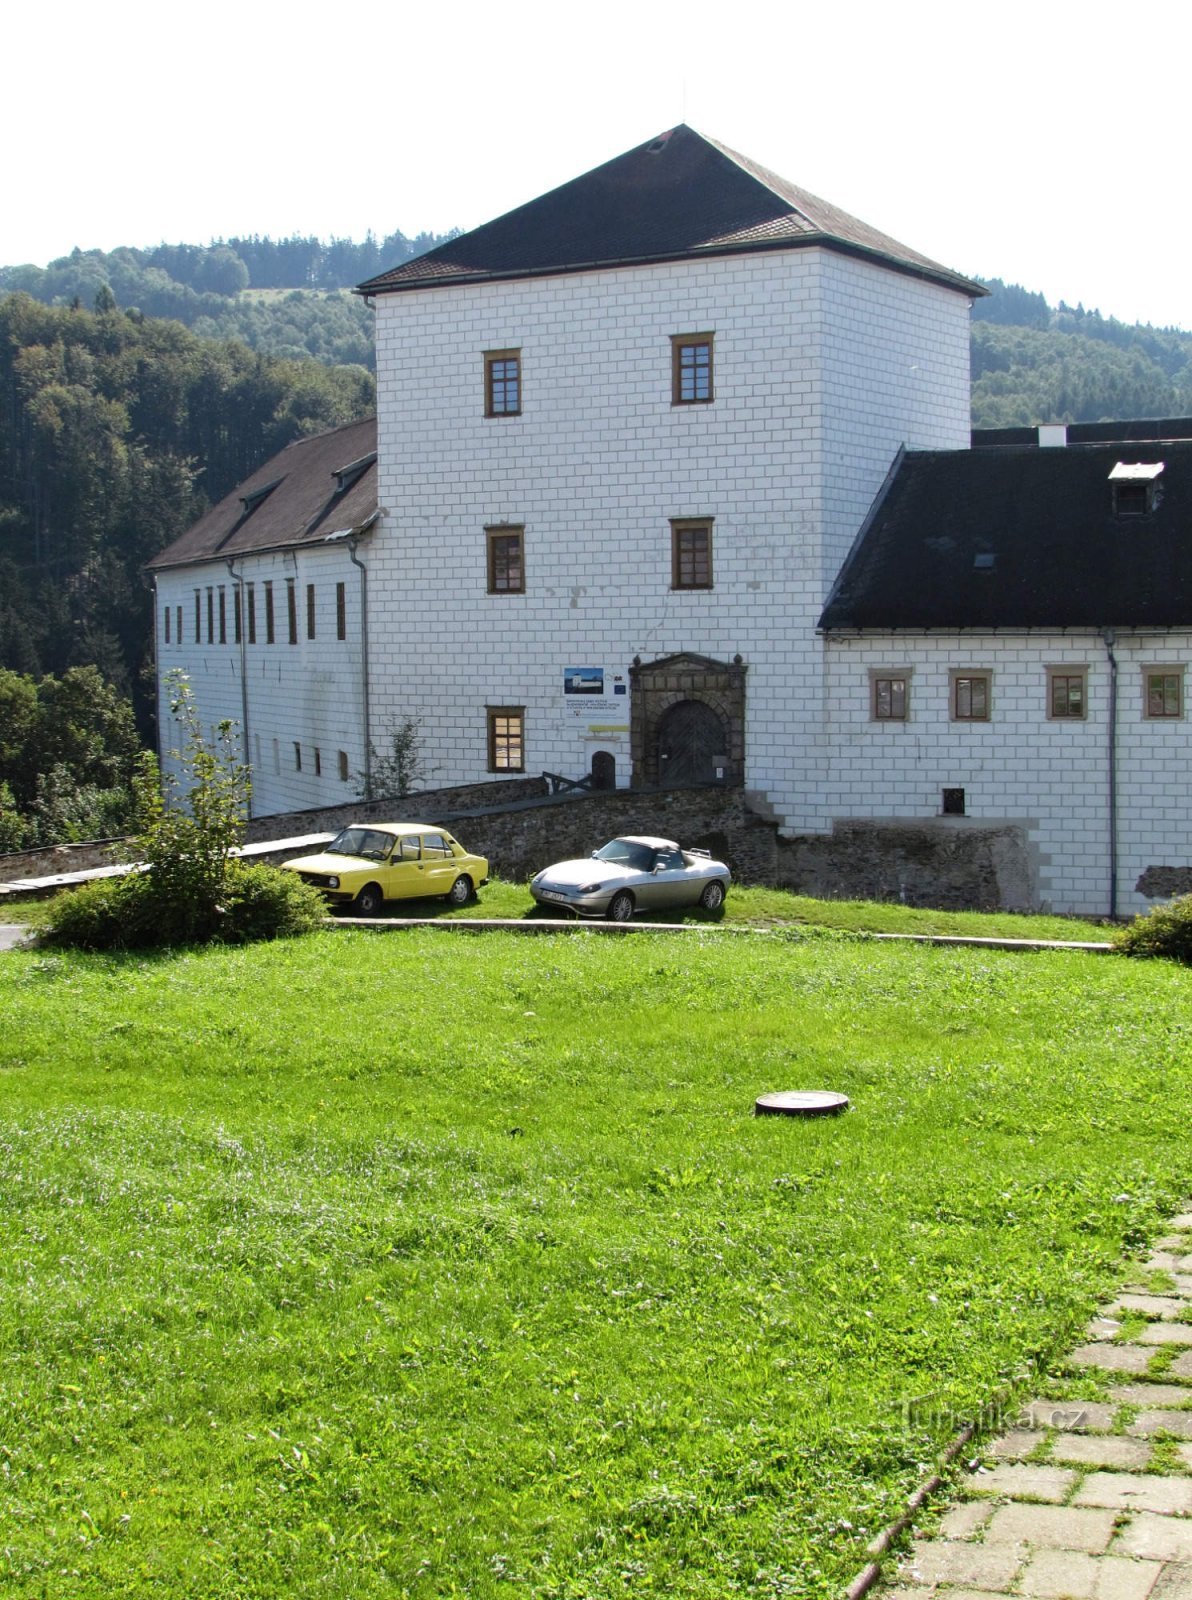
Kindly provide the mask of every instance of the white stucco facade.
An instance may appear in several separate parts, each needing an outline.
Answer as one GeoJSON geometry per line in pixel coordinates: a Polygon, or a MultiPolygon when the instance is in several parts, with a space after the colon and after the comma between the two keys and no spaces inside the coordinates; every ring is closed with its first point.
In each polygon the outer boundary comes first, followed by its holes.
{"type": "Polygon", "coordinates": [[[164,770],[178,770],[171,754],[182,738],[170,710],[170,673],[181,670],[190,682],[206,733],[226,719],[234,723],[238,748],[252,770],[252,815],[260,816],[335,804],[362,793],[365,750],[363,705],[361,573],[352,561],[346,540],[313,549],[266,552],[237,558],[232,565],[211,562],[159,572],[155,581],[160,745],[164,770]],[[242,583],[241,626],[237,634],[236,592],[242,583]],[[294,639],[291,643],[289,587],[294,593],[294,639]],[[272,592],[273,638],[269,638],[267,595],[272,592]],[[339,638],[341,584],[344,639],[339,638]]]}
{"type": "Polygon", "coordinates": [[[944,789],[963,788],[965,819],[971,823],[1009,822],[1025,827],[1034,878],[1034,906],[1090,915],[1106,915],[1112,898],[1120,914],[1144,911],[1154,902],[1135,887],[1149,867],[1188,863],[1190,857],[1188,775],[1192,767],[1192,736],[1186,716],[1148,717],[1145,679],[1157,669],[1181,677],[1192,654],[1192,633],[1116,631],[1108,642],[1099,631],[972,632],[953,634],[864,636],[826,640],[828,757],[825,775],[830,808],[837,818],[922,818],[942,815],[944,789]],[[906,677],[908,699],[906,720],[878,721],[873,715],[871,680],[876,673],[906,677]],[[1050,715],[1050,671],[1083,676],[1086,688],[1084,716],[1058,719],[1050,715]],[[987,719],[958,720],[951,686],[956,673],[985,676],[990,696],[987,719]],[[1113,766],[1109,755],[1114,662],[1117,680],[1113,766]],[[1111,791],[1116,797],[1116,817],[1111,825],[1111,791]],[[1111,863],[1116,853],[1116,886],[1111,883],[1111,863]]]}
{"type": "Polygon", "coordinates": [[[594,719],[568,704],[562,688],[567,667],[602,667],[609,689],[632,665],[686,650],[727,662],[739,653],[748,667],[746,785],[763,791],[791,828],[826,827],[830,816],[820,779],[825,686],[815,622],[832,581],[900,445],[959,449],[968,444],[968,299],[953,290],[818,247],[384,295],[377,302],[379,527],[369,550],[373,703],[421,717],[428,757],[441,782],[472,782],[488,773],[486,707],[524,708],[525,769],[582,776],[598,747],[615,756],[619,784],[630,782],[628,696],[609,696],[594,719]],[[714,400],[705,406],[672,404],[671,337],[698,332],[714,335],[714,400]],[[672,588],[671,519],[712,518],[713,584],[707,591],[672,588]],[[486,527],[524,528],[525,593],[487,593],[486,527]],[[484,352],[509,349],[521,354],[521,414],[485,417],[484,352]]]}

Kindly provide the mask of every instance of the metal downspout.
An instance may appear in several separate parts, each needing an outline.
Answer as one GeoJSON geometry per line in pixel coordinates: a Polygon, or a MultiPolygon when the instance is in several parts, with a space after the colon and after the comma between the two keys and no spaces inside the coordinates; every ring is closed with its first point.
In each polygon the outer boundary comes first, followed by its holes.
{"type": "MultiPolygon", "coordinates": [[[[241,678],[243,763],[251,775],[252,769],[249,738],[249,703],[247,681],[247,660],[246,655],[247,621],[243,576],[236,574],[234,564],[236,558],[227,558],[225,563],[230,577],[237,587],[238,610],[240,622],[240,656],[241,678]]],[[[248,821],[253,819],[253,786],[250,779],[248,803],[248,821]]]]}
{"type": "Polygon", "coordinates": [[[162,720],[160,715],[161,697],[160,657],[158,643],[158,590],[156,573],[150,577],[152,600],[152,655],[153,679],[155,686],[154,713],[154,729],[158,764],[159,784],[162,770],[162,720]]]}
{"type": "Polygon", "coordinates": [[[1113,629],[1105,628],[1101,630],[1110,671],[1108,718],[1108,798],[1110,883],[1109,916],[1113,920],[1117,915],[1118,843],[1117,808],[1117,772],[1116,749],[1118,685],[1118,665],[1113,649],[1115,637],[1113,629]]]}
{"type": "Polygon", "coordinates": [[[349,539],[349,552],[351,561],[361,571],[361,654],[364,749],[364,799],[372,800],[371,758],[372,754],[369,683],[369,654],[367,569],[357,556],[358,539],[353,537],[349,539]]]}

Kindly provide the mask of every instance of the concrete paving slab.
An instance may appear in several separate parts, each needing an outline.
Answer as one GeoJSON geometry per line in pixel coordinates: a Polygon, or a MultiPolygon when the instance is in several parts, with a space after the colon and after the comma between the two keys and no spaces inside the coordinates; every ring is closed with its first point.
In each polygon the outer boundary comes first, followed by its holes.
{"type": "Polygon", "coordinates": [[[1192,1513],[1192,1480],[1159,1474],[1138,1474],[1103,1471],[1092,1473],[1083,1480],[1074,1498],[1074,1505],[1105,1507],[1120,1510],[1150,1511],[1173,1516],[1185,1516],[1192,1513]]]}
{"type": "Polygon", "coordinates": [[[1134,1437],[1148,1438],[1160,1433],[1167,1433],[1179,1438],[1192,1439],[1192,1411],[1155,1409],[1141,1411],[1134,1421],[1126,1425],[1126,1433],[1134,1437]]]}
{"type": "Polygon", "coordinates": [[[1187,1307],[1187,1301],[1179,1297],[1134,1293],[1128,1293],[1122,1295],[1109,1306],[1106,1311],[1107,1316],[1127,1311],[1134,1311],[1146,1316],[1170,1319],[1179,1316],[1187,1307]]]}
{"type": "Polygon", "coordinates": [[[1051,1429],[1076,1432],[1108,1432],[1113,1428],[1118,1406],[1109,1404],[1082,1400],[1064,1401],[1037,1399],[1029,1402],[1023,1409],[1020,1420],[1037,1429],[1051,1429]]]}
{"type": "Polygon", "coordinates": [[[932,1541],[916,1548],[910,1560],[900,1570],[901,1580],[922,1585],[944,1584],[970,1587],[985,1591],[1004,1592],[1010,1588],[1023,1563],[1023,1556],[1013,1547],[954,1541],[932,1541]]]}
{"type": "Polygon", "coordinates": [[[1133,1470],[1146,1469],[1153,1453],[1153,1445],[1142,1439],[1097,1435],[1066,1434],[1056,1436],[1050,1459],[1064,1464],[1133,1470]]]}
{"type": "Polygon", "coordinates": [[[1031,1559],[1020,1580],[1021,1593],[1039,1600],[1147,1600],[1162,1570],[1162,1563],[1109,1556],[1092,1556],[1071,1551],[1045,1550],[1036,1553],[1031,1559]]]}
{"type": "Polygon", "coordinates": [[[1192,1323],[1167,1321],[1149,1323],[1136,1337],[1138,1343],[1145,1345],[1159,1345],[1174,1344],[1192,1346],[1192,1323]]]}
{"type": "Polygon", "coordinates": [[[1029,1465],[1021,1463],[1009,1463],[970,1475],[962,1484],[966,1493],[983,1496],[1004,1496],[1041,1501],[1057,1506],[1066,1500],[1077,1480],[1077,1474],[1074,1470],[1045,1465],[1029,1465]]]}
{"type": "Polygon", "coordinates": [[[1133,1344],[1086,1344],[1072,1351],[1066,1359],[1069,1364],[1084,1367],[1095,1367],[1110,1371],[1128,1372],[1141,1374],[1145,1372],[1154,1353],[1153,1349],[1133,1344]]]}
{"type": "Polygon", "coordinates": [[[1192,1600],[1192,1565],[1179,1563],[1167,1563],[1163,1567],[1158,1580],[1151,1592],[1150,1600],[1192,1600]]]}
{"type": "Polygon", "coordinates": [[[1106,1550],[1113,1535],[1116,1515],[1112,1509],[1100,1509],[1012,1503],[998,1508],[986,1528],[986,1550],[1003,1545],[1055,1548],[1097,1554],[1106,1550]]]}
{"type": "Polygon", "coordinates": [[[1108,1391],[1115,1401],[1150,1409],[1159,1407],[1178,1408],[1187,1405],[1192,1407],[1192,1387],[1160,1382],[1142,1382],[1112,1386],[1108,1391]]]}
{"type": "Polygon", "coordinates": [[[5,923],[0,925],[0,951],[11,949],[19,947],[30,932],[28,925],[20,924],[5,923]]]}
{"type": "Polygon", "coordinates": [[[1114,1542],[1113,1553],[1163,1561],[1192,1563],[1192,1521],[1148,1512],[1141,1512],[1132,1517],[1114,1542]]]}
{"type": "Polygon", "coordinates": [[[1039,1430],[1014,1430],[992,1440],[985,1448],[985,1452],[1000,1460],[1019,1461],[1030,1455],[1042,1443],[1047,1434],[1039,1430]]]}
{"type": "Polygon", "coordinates": [[[995,1509],[990,1501],[974,1500],[961,1503],[951,1508],[942,1519],[939,1530],[939,1538],[957,1540],[970,1538],[987,1522],[995,1509]]]}

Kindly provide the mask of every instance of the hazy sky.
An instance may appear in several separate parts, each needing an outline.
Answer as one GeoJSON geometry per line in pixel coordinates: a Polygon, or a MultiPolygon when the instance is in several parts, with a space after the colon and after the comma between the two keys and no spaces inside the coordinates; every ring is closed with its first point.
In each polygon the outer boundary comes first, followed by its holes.
{"type": "Polygon", "coordinates": [[[1004,3],[760,4],[755,0],[603,0],[601,6],[532,0],[315,7],[304,0],[208,0],[201,6],[67,0],[50,11],[23,4],[5,18],[6,82],[0,113],[3,172],[0,263],[44,262],[71,249],[195,241],[246,232],[351,236],[473,227],[684,120],[906,243],[965,273],[1006,279],[1125,319],[1192,327],[1186,159],[1191,6],[1155,0],[1135,13],[1067,0],[1004,3]]]}

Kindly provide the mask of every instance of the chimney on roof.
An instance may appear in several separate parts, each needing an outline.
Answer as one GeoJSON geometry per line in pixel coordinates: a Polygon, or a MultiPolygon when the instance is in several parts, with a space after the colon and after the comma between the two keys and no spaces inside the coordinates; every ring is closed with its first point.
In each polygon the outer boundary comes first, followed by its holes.
{"type": "Polygon", "coordinates": [[[1038,424],[1038,444],[1040,448],[1062,448],[1067,446],[1067,425],[1060,423],[1038,424]]]}

